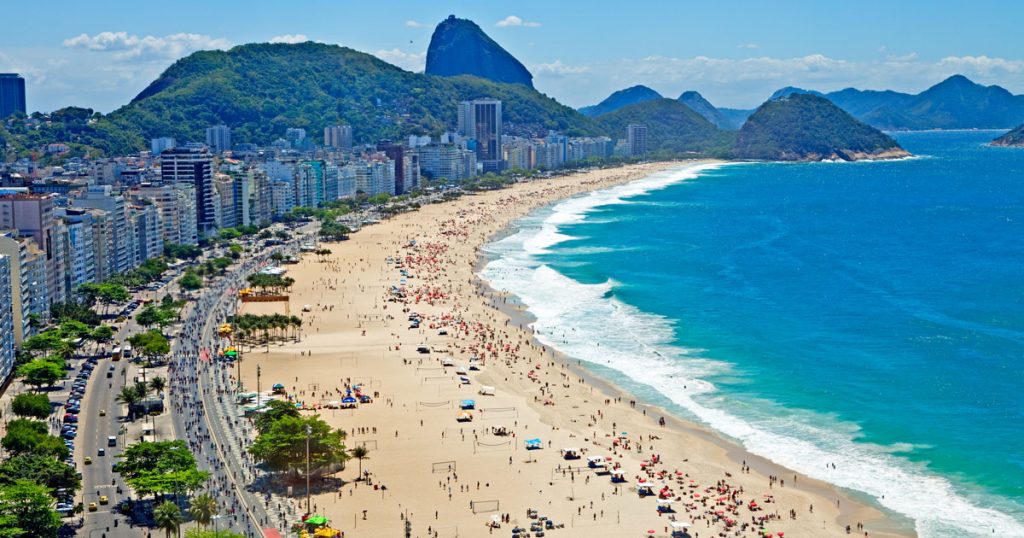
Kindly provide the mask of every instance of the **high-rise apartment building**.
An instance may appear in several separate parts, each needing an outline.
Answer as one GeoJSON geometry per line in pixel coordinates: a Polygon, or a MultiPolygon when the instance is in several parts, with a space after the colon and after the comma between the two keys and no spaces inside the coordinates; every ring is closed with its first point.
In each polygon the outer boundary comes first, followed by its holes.
{"type": "Polygon", "coordinates": [[[174,244],[193,245],[198,244],[197,221],[195,188],[190,184],[184,182],[159,186],[144,184],[132,190],[130,195],[141,203],[150,203],[154,204],[159,215],[159,233],[163,242],[174,244]]]}
{"type": "Polygon", "coordinates": [[[0,120],[6,119],[9,116],[16,113],[27,113],[26,105],[25,80],[20,75],[13,73],[0,73],[0,120]]]}
{"type": "Polygon", "coordinates": [[[176,140],[171,137],[160,137],[151,139],[151,155],[156,156],[169,149],[174,149],[177,145],[176,140]]]}
{"type": "Polygon", "coordinates": [[[88,209],[63,208],[56,211],[56,215],[64,222],[67,229],[68,257],[68,270],[64,273],[68,289],[77,290],[80,285],[97,281],[96,276],[95,253],[92,216],[88,209]]]}
{"type": "Polygon", "coordinates": [[[44,255],[45,270],[44,270],[47,304],[64,301],[63,268],[54,222],[53,205],[56,195],[50,194],[19,194],[0,195],[0,229],[13,229],[24,235],[31,236],[44,255]]]}
{"type": "Polygon", "coordinates": [[[647,126],[644,124],[629,124],[627,130],[627,139],[630,155],[635,156],[644,156],[647,152],[647,126]]]}
{"type": "Polygon", "coordinates": [[[206,145],[215,153],[221,153],[231,149],[231,129],[225,125],[221,125],[213,126],[206,129],[206,145]]]}
{"type": "Polygon", "coordinates": [[[97,209],[107,212],[112,222],[112,232],[113,250],[107,254],[108,258],[104,260],[108,267],[105,274],[113,275],[121,273],[133,268],[136,246],[134,232],[130,227],[127,219],[125,199],[121,194],[115,193],[111,185],[95,185],[87,188],[85,192],[79,197],[71,200],[72,207],[87,209],[97,209]]]}
{"type": "Polygon", "coordinates": [[[219,210],[216,203],[212,171],[212,156],[208,153],[198,149],[190,148],[177,148],[163,152],[160,157],[161,167],[161,179],[164,184],[188,184],[193,186],[195,198],[196,225],[200,237],[206,237],[214,234],[217,230],[216,217],[219,210]]]}
{"type": "Polygon", "coordinates": [[[502,122],[502,102],[494,99],[476,99],[476,100],[460,102],[458,110],[458,129],[461,134],[476,141],[476,153],[477,161],[482,164],[484,171],[498,172],[503,168],[502,163],[503,154],[501,144],[502,122]]]}
{"type": "Polygon", "coordinates": [[[16,230],[2,230],[0,234],[0,252],[10,260],[9,268],[12,309],[12,321],[14,341],[19,344],[26,338],[32,335],[33,327],[32,321],[33,317],[46,320],[49,312],[49,301],[47,297],[45,255],[36,245],[31,237],[22,235],[16,230]]]}
{"type": "Polygon", "coordinates": [[[351,149],[353,145],[352,128],[350,125],[337,125],[324,128],[324,146],[330,148],[347,150],[351,149]]]}
{"type": "Polygon", "coordinates": [[[404,149],[402,145],[393,143],[387,140],[378,141],[377,150],[382,152],[390,159],[394,161],[395,175],[395,179],[396,183],[394,189],[396,195],[404,194],[406,192],[405,183],[404,156],[404,149]]]}
{"type": "Polygon", "coordinates": [[[13,318],[13,293],[11,273],[11,264],[16,262],[10,256],[0,255],[0,385],[5,384],[13,372],[15,360],[14,325],[13,318]]]}

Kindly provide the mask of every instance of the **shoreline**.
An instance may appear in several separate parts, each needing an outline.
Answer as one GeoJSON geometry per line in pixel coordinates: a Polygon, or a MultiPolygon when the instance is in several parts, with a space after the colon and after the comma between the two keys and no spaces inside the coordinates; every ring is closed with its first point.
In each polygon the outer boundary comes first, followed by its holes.
{"type": "MultiPolygon", "coordinates": [[[[542,343],[534,337],[534,342],[542,348],[551,350],[553,356],[576,375],[609,396],[635,400],[638,407],[655,411],[666,418],[668,426],[684,434],[698,436],[705,441],[716,445],[724,451],[732,463],[738,466],[745,463],[764,475],[777,474],[780,467],[793,475],[792,470],[763,456],[752,453],[737,440],[729,439],[710,427],[692,419],[680,417],[676,412],[645,400],[589,368],[586,363],[542,343]]],[[[802,484],[821,496],[839,497],[848,501],[841,506],[836,522],[854,520],[867,521],[875,523],[895,519],[890,526],[884,526],[884,536],[899,537],[915,536],[912,519],[884,508],[868,495],[854,490],[849,490],[823,480],[811,478],[796,472],[803,480],[802,484]]],[[[519,232],[518,221],[545,208],[550,208],[571,198],[581,196],[588,193],[579,193],[572,196],[552,201],[533,208],[492,235],[481,247],[474,266],[474,278],[494,296],[514,298],[514,303],[501,302],[497,308],[516,324],[526,327],[532,326],[536,319],[519,297],[510,292],[495,289],[481,274],[484,269],[492,260],[482,247],[519,232]]],[[[749,161],[708,161],[726,163],[747,164],[749,161]]]]}
{"type": "MultiPolygon", "coordinates": [[[[241,366],[243,382],[252,388],[257,364],[263,368],[264,388],[276,379],[286,382],[293,397],[311,407],[337,396],[333,383],[362,380],[378,401],[355,410],[318,409],[326,421],[349,432],[348,446],[369,445],[374,452],[363,465],[387,490],[377,490],[355,481],[354,461],[339,475],[341,486],[316,494],[314,506],[340,523],[336,526],[370,536],[392,536],[405,518],[414,523],[414,536],[443,536],[450,527],[467,530],[487,521],[492,512],[476,513],[472,503],[493,500],[499,512],[515,519],[504,525],[530,526],[521,511],[532,506],[569,527],[585,527],[592,536],[621,536],[647,529],[667,537],[668,518],[654,512],[654,501],[637,499],[630,482],[610,489],[607,477],[566,475],[564,465],[582,465],[559,458],[558,446],[582,446],[592,454],[610,454],[629,476],[644,476],[642,460],[658,453],[666,471],[676,470],[676,518],[693,520],[695,537],[726,526],[695,491],[684,487],[682,474],[703,485],[729,482],[726,490],[741,500],[735,518],[750,536],[752,519],[766,516],[768,531],[785,530],[787,536],[846,536],[844,524],[866,523],[871,536],[911,536],[894,526],[888,515],[832,486],[798,475],[797,485],[771,482],[769,476],[793,477],[793,472],[748,453],[738,444],[655,405],[629,401],[628,393],[575,361],[541,346],[528,329],[527,311],[505,303],[477,274],[485,261],[482,247],[502,234],[514,233],[514,222],[531,212],[577,195],[635,181],[658,171],[699,163],[690,161],[605,169],[517,184],[507,189],[464,196],[457,201],[431,205],[367,227],[346,242],[328,244],[333,253],[326,260],[304,255],[301,264],[287,266],[298,281],[290,302],[294,311],[315,304],[303,317],[304,341],[279,345],[266,354],[260,346],[248,351],[241,366]],[[462,361],[484,350],[486,364],[481,372],[468,372],[471,384],[465,387],[439,361],[440,349],[462,361]],[[453,420],[455,402],[465,398],[480,398],[476,421],[463,423],[453,420]],[[405,328],[405,308],[422,314],[432,328],[405,328]],[[410,297],[391,303],[386,292],[399,281],[410,289],[410,297]],[[536,436],[548,442],[543,451],[524,451],[521,440],[536,436]],[[449,457],[459,469],[443,473],[425,470],[449,457]],[[514,429],[511,437],[494,437],[492,419],[514,429]],[[749,511],[742,502],[765,497],[769,510],[749,511]],[[497,396],[476,396],[478,384],[495,386],[497,396]],[[387,259],[409,260],[401,276],[387,259]],[[364,520],[358,517],[361,510],[388,515],[364,520]],[[619,424],[628,425],[629,437],[618,440],[619,424]],[[422,344],[436,351],[424,356],[413,351],[422,344]],[[665,417],[665,426],[659,426],[650,413],[665,417]],[[376,434],[383,424],[395,437],[376,434]],[[433,324],[454,334],[441,336],[433,324]],[[491,418],[504,409],[508,416],[491,418]],[[751,471],[740,471],[744,461],[751,471]]],[[[246,312],[270,311],[275,307],[251,305],[246,312]]]]}

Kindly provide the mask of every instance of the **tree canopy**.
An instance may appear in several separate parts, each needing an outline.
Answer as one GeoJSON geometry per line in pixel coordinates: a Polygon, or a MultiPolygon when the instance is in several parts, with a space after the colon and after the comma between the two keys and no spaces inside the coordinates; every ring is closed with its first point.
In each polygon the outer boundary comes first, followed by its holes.
{"type": "Polygon", "coordinates": [[[333,429],[318,416],[297,417],[284,414],[269,424],[257,437],[249,449],[256,459],[266,464],[269,469],[279,472],[304,468],[306,460],[307,428],[311,431],[309,435],[309,453],[311,464],[318,468],[334,463],[339,463],[348,459],[343,442],[346,434],[342,431],[333,429]]]}
{"type": "Polygon", "coordinates": [[[43,394],[36,394],[22,393],[14,397],[12,401],[12,411],[17,415],[21,417],[27,417],[41,419],[48,417],[52,410],[50,401],[47,395],[43,394]]]}
{"type": "Polygon", "coordinates": [[[131,445],[118,457],[120,461],[116,464],[116,469],[139,495],[157,495],[165,493],[183,493],[196,490],[208,479],[209,473],[199,470],[195,458],[183,440],[174,441],[142,442],[131,445]]]}
{"type": "Polygon", "coordinates": [[[27,480],[16,480],[14,483],[0,487],[0,536],[11,537],[55,538],[61,525],[60,517],[51,508],[52,500],[46,486],[27,480]]]}
{"type": "Polygon", "coordinates": [[[7,431],[5,435],[0,441],[0,446],[14,455],[33,454],[52,457],[63,460],[69,453],[68,449],[60,438],[50,435],[46,423],[28,419],[14,419],[7,424],[7,431]]]}

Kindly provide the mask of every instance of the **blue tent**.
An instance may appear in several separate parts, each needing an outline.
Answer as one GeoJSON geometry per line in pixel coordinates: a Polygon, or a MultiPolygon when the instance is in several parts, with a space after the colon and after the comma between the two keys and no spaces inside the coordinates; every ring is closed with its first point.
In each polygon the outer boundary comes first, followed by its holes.
{"type": "Polygon", "coordinates": [[[464,409],[474,409],[475,407],[475,401],[473,400],[462,400],[461,403],[461,408],[464,409]]]}
{"type": "Polygon", "coordinates": [[[540,449],[542,448],[542,442],[540,438],[530,439],[525,441],[526,448],[527,450],[540,449]]]}

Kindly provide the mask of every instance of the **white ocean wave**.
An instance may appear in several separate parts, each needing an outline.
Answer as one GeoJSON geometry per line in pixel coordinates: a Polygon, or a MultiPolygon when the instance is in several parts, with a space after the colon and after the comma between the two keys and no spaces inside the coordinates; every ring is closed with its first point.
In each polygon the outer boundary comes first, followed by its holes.
{"type": "Polygon", "coordinates": [[[588,213],[603,205],[629,203],[629,198],[666,187],[720,165],[698,165],[656,174],[640,181],[563,201],[539,218],[535,216],[522,221],[522,230],[487,247],[495,257],[480,273],[494,288],[516,294],[536,318],[534,326],[539,340],[572,357],[619,371],[635,382],[650,387],[714,429],[742,443],[748,450],[812,477],[870,495],[887,508],[912,518],[921,538],[942,538],[954,536],[1024,537],[1024,524],[1005,513],[982,505],[983,501],[960,494],[951,482],[897,455],[913,447],[905,444],[881,446],[855,441],[861,435],[858,426],[828,416],[784,410],[769,403],[756,412],[729,412],[734,406],[706,379],[730,373],[729,363],[703,359],[693,350],[676,346],[672,321],[625,304],[614,297],[615,282],[580,284],[539,261],[536,255],[549,253],[551,247],[572,238],[558,231],[565,224],[582,222],[588,213]]]}

